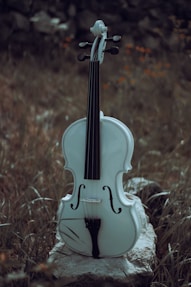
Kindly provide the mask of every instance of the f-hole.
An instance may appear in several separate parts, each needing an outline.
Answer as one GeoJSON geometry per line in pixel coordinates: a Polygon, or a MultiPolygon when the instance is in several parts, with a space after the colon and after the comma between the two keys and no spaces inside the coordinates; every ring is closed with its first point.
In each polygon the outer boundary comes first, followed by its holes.
{"type": "Polygon", "coordinates": [[[113,198],[111,188],[108,186],[103,186],[103,190],[108,190],[110,198],[108,199],[110,199],[110,203],[112,211],[116,214],[118,214],[122,212],[122,208],[118,208],[118,211],[115,210],[113,204],[113,198]]]}
{"type": "Polygon", "coordinates": [[[71,204],[70,206],[73,210],[77,210],[77,209],[79,206],[80,201],[81,191],[82,188],[85,189],[85,185],[83,184],[81,184],[78,189],[78,197],[76,206],[74,208],[74,204],[71,204]]]}

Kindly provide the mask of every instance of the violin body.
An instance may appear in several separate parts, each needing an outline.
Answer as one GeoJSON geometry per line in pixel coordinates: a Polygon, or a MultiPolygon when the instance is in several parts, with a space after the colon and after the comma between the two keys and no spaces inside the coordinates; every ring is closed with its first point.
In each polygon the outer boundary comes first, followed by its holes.
{"type": "Polygon", "coordinates": [[[123,173],[131,169],[131,159],[134,145],[133,137],[130,130],[121,122],[114,118],[103,116],[102,113],[100,118],[101,158],[101,177],[97,180],[84,179],[84,161],[81,159],[85,157],[86,118],[77,121],[68,127],[63,136],[62,144],[63,152],[65,159],[65,168],[72,172],[74,180],[74,186],[72,195],[66,195],[62,200],[58,214],[58,231],[63,241],[73,250],[81,254],[96,257],[117,257],[129,251],[135,244],[139,236],[141,228],[141,222],[136,212],[136,205],[133,199],[127,198],[123,189],[122,179],[123,173]]]}

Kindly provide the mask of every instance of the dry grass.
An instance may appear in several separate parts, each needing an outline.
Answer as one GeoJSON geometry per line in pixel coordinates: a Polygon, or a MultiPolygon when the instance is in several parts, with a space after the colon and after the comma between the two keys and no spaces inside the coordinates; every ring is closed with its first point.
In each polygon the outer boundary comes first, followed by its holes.
{"type": "MultiPolygon", "coordinates": [[[[88,63],[76,63],[75,54],[68,46],[60,57],[45,63],[41,60],[28,56],[16,61],[8,55],[1,55],[0,90],[0,122],[1,126],[0,133],[1,140],[0,165],[0,286],[64,286],[52,278],[51,274],[52,266],[45,264],[49,250],[53,247],[55,240],[56,214],[59,200],[70,188],[71,176],[63,170],[64,161],[61,152],[60,144],[63,131],[73,121],[86,115],[86,106],[88,63]]],[[[152,287],[159,287],[190,286],[191,262],[190,240],[191,234],[190,192],[191,180],[190,160],[191,152],[190,142],[191,100],[190,96],[191,82],[186,81],[181,72],[181,63],[183,55],[169,55],[153,56],[152,51],[133,47],[124,43],[120,55],[115,58],[107,54],[102,69],[102,109],[105,114],[119,118],[129,126],[135,136],[135,150],[133,158],[133,169],[123,180],[136,176],[143,176],[159,183],[162,189],[171,191],[170,195],[166,200],[162,200],[160,214],[155,203],[164,196],[160,193],[153,198],[147,196],[143,198],[144,204],[151,206],[148,211],[158,236],[157,252],[158,260],[154,272],[152,287]]]]}

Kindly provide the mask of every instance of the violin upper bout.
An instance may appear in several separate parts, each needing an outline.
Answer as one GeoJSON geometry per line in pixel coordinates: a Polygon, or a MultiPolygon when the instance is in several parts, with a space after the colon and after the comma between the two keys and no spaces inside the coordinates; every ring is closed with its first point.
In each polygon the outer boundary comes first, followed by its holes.
{"type": "Polygon", "coordinates": [[[102,153],[103,159],[107,154],[109,162],[113,161],[113,163],[116,168],[116,173],[124,172],[128,172],[132,168],[131,161],[133,153],[134,147],[134,139],[132,134],[129,128],[123,123],[115,118],[106,116],[101,116],[101,123],[102,141],[103,139],[102,148],[103,152],[102,153]],[[109,158],[110,155],[110,160],[109,158]]]}
{"type": "Polygon", "coordinates": [[[62,150],[65,161],[65,169],[70,170],[73,174],[76,173],[80,175],[81,175],[83,169],[83,165],[84,163],[82,159],[85,157],[85,144],[86,124],[86,118],[82,118],[82,119],[76,121],[69,126],[65,131],[62,138],[62,150]]]}

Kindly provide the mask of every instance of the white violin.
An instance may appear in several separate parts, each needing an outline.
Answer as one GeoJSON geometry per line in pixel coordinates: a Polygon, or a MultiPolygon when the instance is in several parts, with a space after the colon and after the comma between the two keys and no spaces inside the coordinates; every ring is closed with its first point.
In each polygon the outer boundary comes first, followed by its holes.
{"type": "MultiPolygon", "coordinates": [[[[125,124],[115,118],[104,116],[99,107],[99,66],[103,62],[104,54],[107,51],[113,54],[117,54],[118,48],[105,49],[108,39],[116,42],[120,40],[120,36],[115,36],[112,38],[107,39],[107,28],[101,20],[97,20],[91,30],[95,37],[91,50],[89,70],[88,104],[87,117],[76,121],[67,128],[63,136],[62,143],[63,153],[65,160],[65,169],[71,171],[74,181],[73,195],[69,194],[62,198],[58,213],[58,232],[61,238],[69,248],[78,253],[96,258],[107,257],[116,257],[128,252],[135,244],[140,234],[142,228],[140,217],[137,210],[135,200],[127,197],[124,192],[122,180],[123,174],[131,169],[131,162],[134,146],[134,140],[131,132],[125,124]]],[[[83,60],[88,56],[81,55],[78,59],[83,60]]],[[[90,44],[86,42],[79,45],[83,47],[90,44]]]]}

